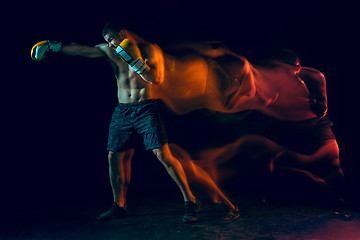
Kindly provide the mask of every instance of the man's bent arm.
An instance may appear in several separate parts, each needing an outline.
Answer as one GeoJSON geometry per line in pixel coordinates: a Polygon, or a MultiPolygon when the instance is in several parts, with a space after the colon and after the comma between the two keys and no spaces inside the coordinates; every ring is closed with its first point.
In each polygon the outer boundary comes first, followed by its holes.
{"type": "Polygon", "coordinates": [[[156,45],[151,44],[153,45],[148,45],[145,52],[146,52],[146,56],[145,57],[147,65],[150,67],[150,71],[145,71],[141,74],[140,75],[144,81],[145,81],[152,84],[159,84],[163,82],[164,76],[164,61],[163,54],[159,47],[156,45]]]}
{"type": "Polygon", "coordinates": [[[92,47],[75,43],[70,43],[72,44],[64,45],[63,46],[61,51],[65,54],[75,56],[81,56],[91,58],[105,57],[103,56],[107,55],[98,47],[92,47]]]}

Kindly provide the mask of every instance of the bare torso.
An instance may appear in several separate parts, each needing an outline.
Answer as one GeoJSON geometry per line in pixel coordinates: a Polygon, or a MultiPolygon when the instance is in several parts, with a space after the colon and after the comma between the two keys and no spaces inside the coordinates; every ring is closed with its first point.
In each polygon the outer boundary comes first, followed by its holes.
{"type": "Polygon", "coordinates": [[[97,46],[104,52],[105,52],[114,70],[115,75],[117,83],[117,95],[119,103],[129,103],[140,102],[145,100],[150,99],[149,88],[150,84],[146,82],[131,68],[112,50],[106,44],[102,44],[97,46]]]}
{"type": "Polygon", "coordinates": [[[119,68],[118,74],[116,74],[117,86],[118,88],[117,93],[118,101],[121,103],[129,103],[140,102],[149,99],[149,95],[148,84],[132,69],[127,66],[124,68],[119,68]]]}

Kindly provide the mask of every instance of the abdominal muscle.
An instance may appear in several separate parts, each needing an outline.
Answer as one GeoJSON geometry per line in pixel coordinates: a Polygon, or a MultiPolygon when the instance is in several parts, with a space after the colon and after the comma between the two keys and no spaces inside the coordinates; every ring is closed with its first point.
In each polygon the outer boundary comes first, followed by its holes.
{"type": "Polygon", "coordinates": [[[145,100],[150,99],[149,88],[150,87],[148,83],[143,80],[140,76],[131,69],[127,73],[125,72],[117,78],[118,96],[118,101],[121,103],[133,103],[140,102],[145,100]]]}
{"type": "Polygon", "coordinates": [[[118,101],[121,103],[131,103],[140,102],[145,100],[150,99],[146,86],[145,88],[139,89],[130,89],[118,88],[118,101]]]}

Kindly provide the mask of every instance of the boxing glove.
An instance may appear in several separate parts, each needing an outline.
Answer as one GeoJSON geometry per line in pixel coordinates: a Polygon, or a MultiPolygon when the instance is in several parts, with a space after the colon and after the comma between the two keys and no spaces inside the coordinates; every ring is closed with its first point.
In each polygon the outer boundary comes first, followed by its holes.
{"type": "Polygon", "coordinates": [[[115,50],[116,53],[132,68],[139,74],[150,71],[150,67],[146,64],[144,60],[142,59],[140,51],[137,45],[131,41],[132,40],[125,38],[119,45],[115,50]]]}
{"type": "Polygon", "coordinates": [[[51,51],[55,52],[59,52],[60,51],[62,47],[62,43],[60,42],[46,40],[37,43],[32,47],[31,52],[31,58],[36,61],[40,61],[41,60],[45,57],[47,52],[51,50],[51,51]]]}

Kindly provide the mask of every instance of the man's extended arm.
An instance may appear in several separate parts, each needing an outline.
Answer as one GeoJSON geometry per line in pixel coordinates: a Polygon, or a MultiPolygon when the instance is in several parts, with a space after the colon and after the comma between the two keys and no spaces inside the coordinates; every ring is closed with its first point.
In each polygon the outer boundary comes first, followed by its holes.
{"type": "Polygon", "coordinates": [[[75,56],[81,56],[91,58],[95,58],[102,57],[106,55],[101,49],[101,48],[97,46],[101,46],[99,45],[92,47],[75,43],[70,43],[72,44],[64,45],[63,46],[61,52],[63,52],[65,54],[75,56]]]}
{"type": "Polygon", "coordinates": [[[102,57],[106,55],[103,45],[107,45],[105,44],[101,44],[94,47],[92,47],[75,43],[64,45],[60,42],[52,41],[42,41],[36,44],[35,44],[31,50],[31,58],[36,61],[39,61],[43,59],[49,51],[56,52],[62,52],[65,54],[75,56],[82,56],[92,58],[102,57]]]}

